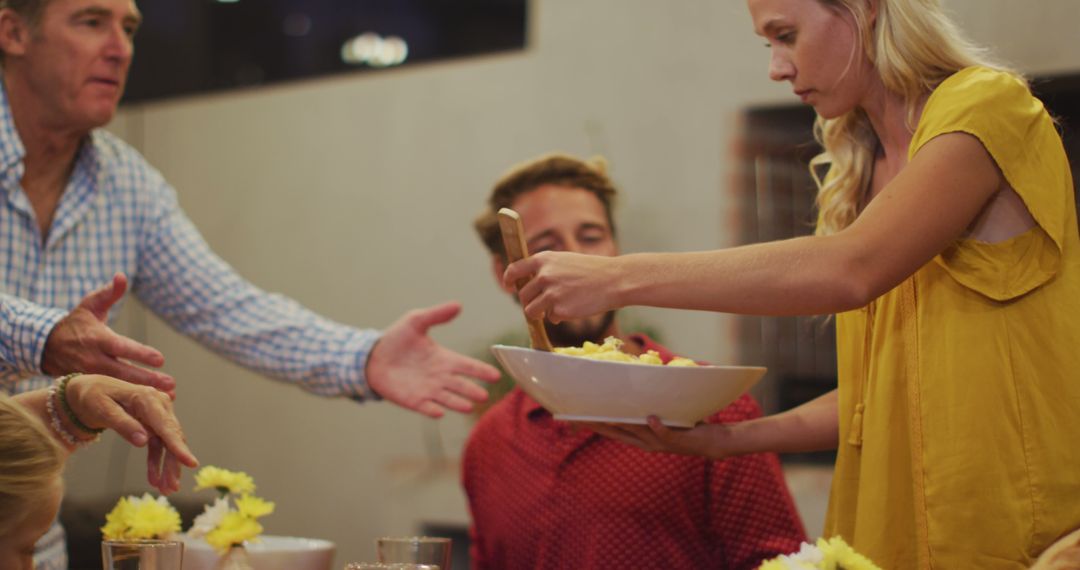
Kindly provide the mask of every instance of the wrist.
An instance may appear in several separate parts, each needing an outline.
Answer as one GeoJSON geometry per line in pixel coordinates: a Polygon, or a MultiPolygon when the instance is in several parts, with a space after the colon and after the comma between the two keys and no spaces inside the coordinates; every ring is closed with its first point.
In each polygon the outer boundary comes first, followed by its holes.
{"type": "Polygon", "coordinates": [[[58,379],[57,394],[63,418],[68,426],[81,435],[92,437],[99,435],[106,430],[102,427],[88,424],[88,414],[84,408],[85,394],[84,390],[87,386],[90,376],[79,373],[70,373],[58,379]]]}
{"type": "Polygon", "coordinates": [[[70,406],[68,402],[67,385],[76,375],[69,375],[57,379],[49,389],[45,401],[48,421],[54,432],[69,451],[96,441],[100,438],[100,430],[94,430],[83,424],[70,410],[70,406]],[[88,430],[82,430],[84,426],[88,430]]]}
{"type": "Polygon", "coordinates": [[[362,370],[362,377],[358,383],[363,386],[362,392],[349,397],[360,402],[370,399],[377,401],[383,399],[376,389],[373,383],[373,379],[380,374],[378,368],[381,363],[382,355],[380,349],[384,347],[382,342],[383,338],[381,335],[374,339],[366,352],[361,353],[360,369],[362,370]]]}
{"type": "Polygon", "coordinates": [[[637,253],[632,255],[623,255],[611,258],[613,269],[609,282],[613,284],[612,292],[613,310],[635,304],[634,299],[641,286],[640,279],[641,271],[635,267],[638,257],[637,253]]]}
{"type": "Polygon", "coordinates": [[[718,459],[767,451],[760,440],[761,418],[726,424],[716,424],[719,432],[712,440],[714,443],[711,455],[718,459]]]}

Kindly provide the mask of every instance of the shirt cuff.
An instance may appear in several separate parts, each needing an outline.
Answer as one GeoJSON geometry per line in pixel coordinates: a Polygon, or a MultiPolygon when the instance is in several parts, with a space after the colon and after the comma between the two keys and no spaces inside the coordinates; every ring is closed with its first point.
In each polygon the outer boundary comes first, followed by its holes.
{"type": "Polygon", "coordinates": [[[365,330],[359,332],[350,342],[346,349],[347,353],[353,355],[353,359],[345,359],[348,363],[341,372],[340,377],[343,378],[342,394],[357,402],[364,402],[370,400],[377,401],[382,400],[381,396],[373,391],[368,383],[366,368],[368,360],[375,346],[382,337],[382,332],[374,330],[365,330]]]}
{"type": "Polygon", "coordinates": [[[0,323],[0,356],[19,371],[40,374],[46,342],[55,325],[68,314],[63,310],[45,307],[26,301],[5,296],[0,323]]]}

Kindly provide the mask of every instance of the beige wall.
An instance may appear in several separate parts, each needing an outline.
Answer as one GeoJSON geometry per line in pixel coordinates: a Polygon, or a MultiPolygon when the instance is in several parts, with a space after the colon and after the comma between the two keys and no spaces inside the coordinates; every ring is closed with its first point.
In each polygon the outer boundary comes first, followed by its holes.
{"type": "MultiPolygon", "coordinates": [[[[216,251],[258,286],[290,295],[319,312],[353,325],[383,327],[409,308],[457,298],[466,310],[455,323],[437,330],[434,337],[454,349],[477,353],[501,332],[524,326],[514,304],[496,288],[470,222],[492,181],[512,163],[550,150],[606,155],[624,192],[620,213],[624,251],[709,249],[732,244],[725,188],[736,166],[730,157],[741,109],[763,103],[795,103],[787,87],[766,80],[767,51],[751,31],[743,3],[724,0],[592,0],[578,1],[534,0],[529,48],[520,52],[124,108],[112,128],[141,149],[178,189],[184,207],[216,251]]],[[[130,306],[120,327],[163,351],[180,385],[177,407],[202,462],[250,472],[279,511],[265,521],[269,533],[329,538],[339,544],[338,562],[373,558],[372,538],[382,534],[414,532],[418,520],[466,523],[467,515],[455,463],[471,421],[457,415],[435,423],[385,404],[362,405],[321,399],[239,369],[171,331],[157,320],[130,306]]],[[[1080,64],[1080,42],[1075,41],[1080,1],[1040,0],[1038,6],[1013,0],[947,0],[977,40],[1000,46],[999,54],[1029,72],[1076,71],[1080,64]]],[[[141,456],[110,440],[77,456],[68,474],[71,495],[109,498],[144,489],[141,456]]],[[[636,317],[661,327],[670,346],[695,357],[726,363],[732,356],[725,318],[703,313],[639,310],[636,317]]]]}

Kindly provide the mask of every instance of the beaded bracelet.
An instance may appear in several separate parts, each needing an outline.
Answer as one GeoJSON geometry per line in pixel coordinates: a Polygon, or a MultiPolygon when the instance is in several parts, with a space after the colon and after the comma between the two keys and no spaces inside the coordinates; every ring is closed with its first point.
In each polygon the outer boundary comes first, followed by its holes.
{"type": "Polygon", "coordinates": [[[71,448],[77,448],[96,441],[101,436],[96,436],[91,440],[79,440],[64,427],[56,408],[54,401],[58,392],[58,386],[55,384],[49,388],[46,401],[46,406],[50,419],[51,426],[60,438],[71,448]]]}
{"type": "Polygon", "coordinates": [[[58,381],[59,386],[58,391],[61,404],[66,416],[75,427],[84,432],[94,435],[99,435],[105,431],[104,429],[97,429],[89,427],[78,418],[67,399],[66,395],[66,391],[69,381],[81,374],[77,373],[72,373],[61,377],[58,381]]]}

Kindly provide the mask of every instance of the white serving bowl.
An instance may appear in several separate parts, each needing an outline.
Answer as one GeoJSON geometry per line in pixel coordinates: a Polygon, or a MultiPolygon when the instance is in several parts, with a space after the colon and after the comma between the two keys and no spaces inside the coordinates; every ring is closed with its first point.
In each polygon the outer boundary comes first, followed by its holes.
{"type": "Polygon", "coordinates": [[[645,424],[649,415],[657,415],[665,425],[675,427],[691,427],[735,400],[764,375],[766,369],[761,367],[724,366],[671,367],[596,360],[511,346],[497,345],[490,348],[497,359],[525,392],[561,420],[645,424]]]}
{"type": "MultiPolygon", "coordinates": [[[[327,540],[268,535],[260,537],[260,542],[249,543],[245,545],[254,570],[331,570],[335,553],[335,544],[327,540]]],[[[218,553],[202,539],[184,538],[185,546],[182,570],[213,570],[219,558],[218,553]]]]}

